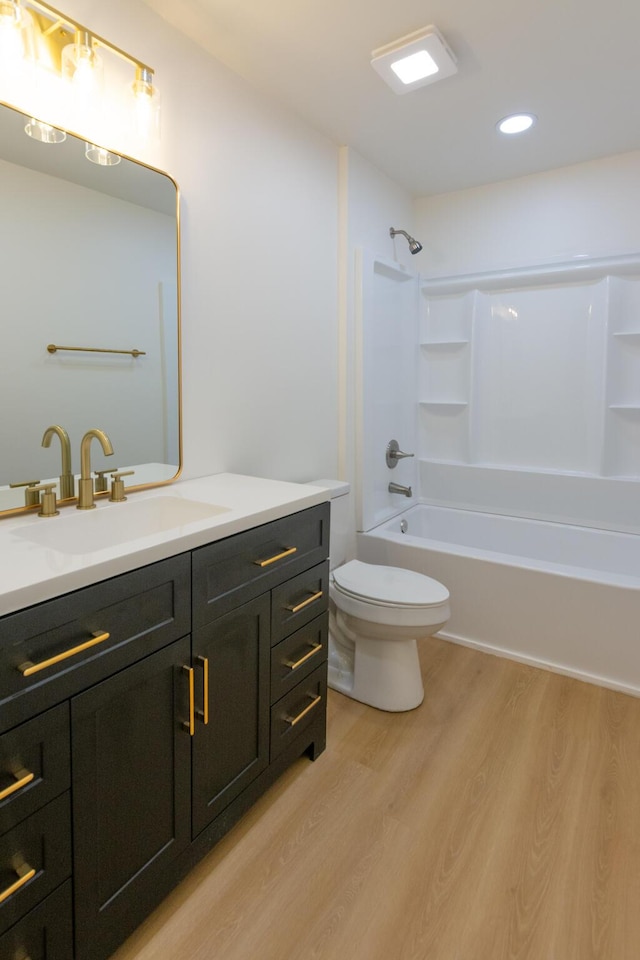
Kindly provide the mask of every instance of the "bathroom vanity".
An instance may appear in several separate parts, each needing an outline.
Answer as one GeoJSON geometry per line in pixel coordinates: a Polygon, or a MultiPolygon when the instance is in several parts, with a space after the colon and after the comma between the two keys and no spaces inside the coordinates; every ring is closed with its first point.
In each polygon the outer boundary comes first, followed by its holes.
{"type": "Polygon", "coordinates": [[[0,595],[0,935],[0,960],[104,960],[189,870],[215,844],[291,762],[305,753],[314,760],[325,747],[329,508],[326,491],[300,485],[223,475],[142,494],[120,505],[104,503],[84,517],[71,508],[49,521],[32,516],[5,520],[0,526],[0,554],[4,585],[0,595]]]}

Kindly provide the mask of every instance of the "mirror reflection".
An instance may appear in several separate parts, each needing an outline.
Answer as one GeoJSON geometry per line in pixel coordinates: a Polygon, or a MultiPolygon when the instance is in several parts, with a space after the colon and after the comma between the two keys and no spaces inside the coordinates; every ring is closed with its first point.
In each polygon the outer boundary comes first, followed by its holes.
{"type": "Polygon", "coordinates": [[[163,482],[177,475],[180,467],[178,259],[177,188],[169,176],[111,153],[109,165],[87,160],[85,143],[69,134],[63,142],[44,142],[24,133],[30,118],[0,104],[0,260],[2,275],[2,348],[0,352],[0,512],[26,505],[29,489],[10,485],[57,480],[59,498],[71,495],[68,477],[60,487],[59,476],[80,473],[80,442],[86,431],[96,427],[108,435],[115,454],[106,458],[98,444],[92,447],[93,471],[135,470],[127,479],[127,487],[163,482]],[[61,427],[70,437],[67,451],[61,433],[51,427],[61,427]]]}

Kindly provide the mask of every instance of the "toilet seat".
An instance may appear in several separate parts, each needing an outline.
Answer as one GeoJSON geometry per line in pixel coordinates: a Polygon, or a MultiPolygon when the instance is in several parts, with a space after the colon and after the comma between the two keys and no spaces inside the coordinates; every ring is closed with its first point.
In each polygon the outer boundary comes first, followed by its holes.
{"type": "Polygon", "coordinates": [[[450,617],[449,592],[441,583],[426,576],[407,569],[368,564],[355,560],[347,563],[333,571],[330,584],[330,595],[340,611],[363,622],[421,628],[445,623],[450,617]]]}
{"type": "Polygon", "coordinates": [[[449,600],[449,591],[439,582],[427,576],[408,569],[370,564],[356,560],[352,560],[333,571],[333,581],[340,592],[351,597],[382,606],[403,607],[429,607],[441,604],[449,600]]]}

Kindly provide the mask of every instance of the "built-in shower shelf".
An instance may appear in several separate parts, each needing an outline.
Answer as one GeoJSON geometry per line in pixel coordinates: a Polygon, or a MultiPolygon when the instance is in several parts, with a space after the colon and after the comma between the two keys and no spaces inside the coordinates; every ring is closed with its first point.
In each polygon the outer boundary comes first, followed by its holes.
{"type": "Polygon", "coordinates": [[[424,341],[421,346],[428,349],[457,349],[469,344],[469,339],[456,339],[446,340],[442,340],[432,340],[424,341]]]}
{"type": "Polygon", "coordinates": [[[445,413],[448,412],[460,412],[468,406],[468,402],[458,401],[420,401],[420,406],[439,412],[445,413]]]}
{"type": "Polygon", "coordinates": [[[613,411],[620,412],[636,414],[640,415],[640,404],[610,404],[609,409],[613,411]]]}
{"type": "Polygon", "coordinates": [[[613,336],[618,338],[627,339],[631,341],[640,343],[640,330],[638,331],[622,331],[614,332],[613,336]]]}

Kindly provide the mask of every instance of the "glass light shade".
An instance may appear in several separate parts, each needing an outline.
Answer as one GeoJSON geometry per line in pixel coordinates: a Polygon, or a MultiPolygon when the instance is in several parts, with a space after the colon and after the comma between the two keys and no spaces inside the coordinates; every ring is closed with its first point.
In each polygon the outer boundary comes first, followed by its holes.
{"type": "Polygon", "coordinates": [[[134,126],[136,135],[144,141],[149,141],[159,137],[160,131],[160,114],[161,102],[160,93],[153,83],[153,73],[149,69],[138,67],[136,71],[136,79],[132,86],[133,94],[134,126]]]}
{"type": "Polygon", "coordinates": [[[33,28],[33,22],[30,15],[23,8],[18,0],[0,0],[0,58],[5,67],[10,63],[15,63],[33,56],[34,45],[33,28]]]}
{"type": "Polygon", "coordinates": [[[113,166],[118,164],[122,161],[120,156],[94,144],[85,142],[85,157],[93,163],[102,166],[113,166]]]}
{"type": "Polygon", "coordinates": [[[94,48],[91,35],[84,31],[77,31],[74,42],[65,46],[62,51],[61,58],[61,75],[71,83],[76,97],[83,101],[90,101],[95,104],[96,99],[100,97],[104,82],[104,71],[102,59],[94,48]]]}
{"type": "Polygon", "coordinates": [[[13,103],[20,107],[29,102],[34,81],[35,41],[34,23],[30,12],[24,9],[18,0],[0,0],[0,99],[13,103]]]}
{"type": "Polygon", "coordinates": [[[32,117],[26,124],[24,129],[28,136],[42,143],[60,143],[66,140],[66,132],[36,119],[32,117]]]}

